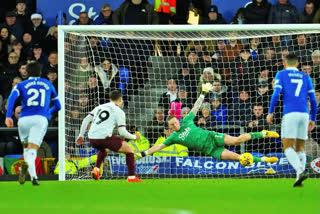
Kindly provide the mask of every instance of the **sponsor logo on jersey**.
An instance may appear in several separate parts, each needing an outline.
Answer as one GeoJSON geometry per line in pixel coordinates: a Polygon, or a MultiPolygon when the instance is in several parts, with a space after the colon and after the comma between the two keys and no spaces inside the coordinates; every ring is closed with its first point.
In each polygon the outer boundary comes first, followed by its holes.
{"type": "Polygon", "coordinates": [[[309,165],[310,167],[315,173],[320,174],[320,157],[318,157],[314,158],[314,159],[310,161],[309,165]]]}
{"type": "Polygon", "coordinates": [[[188,127],[180,134],[179,133],[179,137],[183,142],[188,135],[189,135],[191,129],[192,128],[188,127]]]}

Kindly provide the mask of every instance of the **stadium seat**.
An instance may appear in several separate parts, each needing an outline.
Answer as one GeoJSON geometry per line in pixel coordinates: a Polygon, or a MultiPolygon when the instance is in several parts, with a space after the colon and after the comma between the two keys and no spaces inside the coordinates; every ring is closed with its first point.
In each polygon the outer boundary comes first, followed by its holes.
{"type": "Polygon", "coordinates": [[[263,157],[264,155],[264,154],[257,152],[252,152],[251,154],[256,157],[263,157]]]}

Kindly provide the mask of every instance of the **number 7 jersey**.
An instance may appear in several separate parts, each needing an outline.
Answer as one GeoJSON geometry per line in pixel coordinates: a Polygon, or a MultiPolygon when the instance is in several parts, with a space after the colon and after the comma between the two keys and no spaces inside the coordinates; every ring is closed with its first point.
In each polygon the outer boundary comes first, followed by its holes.
{"type": "Polygon", "coordinates": [[[115,127],[119,127],[126,126],[125,120],[125,114],[121,108],[120,108],[112,102],[108,102],[110,103],[103,104],[98,106],[92,110],[89,114],[93,117],[90,128],[88,134],[89,139],[104,139],[107,137],[111,137],[113,133],[113,131],[115,127]]]}
{"type": "Polygon", "coordinates": [[[314,90],[310,76],[302,72],[295,68],[289,68],[278,72],[275,78],[275,83],[274,88],[280,90],[283,95],[283,115],[292,112],[302,112],[309,113],[308,104],[307,105],[309,96],[314,96],[314,90]]]}

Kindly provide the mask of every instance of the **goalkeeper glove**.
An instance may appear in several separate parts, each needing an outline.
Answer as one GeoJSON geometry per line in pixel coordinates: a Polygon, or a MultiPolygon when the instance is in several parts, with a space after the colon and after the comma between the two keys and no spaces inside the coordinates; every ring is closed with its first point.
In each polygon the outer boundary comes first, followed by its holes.
{"type": "Polygon", "coordinates": [[[206,84],[202,84],[202,93],[201,94],[205,95],[210,91],[214,88],[213,87],[211,83],[204,83],[206,84]]]}
{"type": "Polygon", "coordinates": [[[140,152],[142,153],[135,153],[134,156],[135,160],[138,160],[146,156],[146,153],[144,152],[140,152]]]}

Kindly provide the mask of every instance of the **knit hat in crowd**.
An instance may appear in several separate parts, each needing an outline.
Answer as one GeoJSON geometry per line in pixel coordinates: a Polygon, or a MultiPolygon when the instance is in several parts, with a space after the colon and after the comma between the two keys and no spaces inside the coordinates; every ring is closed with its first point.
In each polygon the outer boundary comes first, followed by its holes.
{"type": "Polygon", "coordinates": [[[201,106],[200,110],[201,112],[203,108],[208,108],[209,110],[210,111],[211,111],[211,107],[210,103],[206,102],[204,102],[201,106]]]}
{"type": "Polygon", "coordinates": [[[40,13],[33,13],[31,16],[31,20],[34,19],[42,19],[42,14],[40,13]]]}

